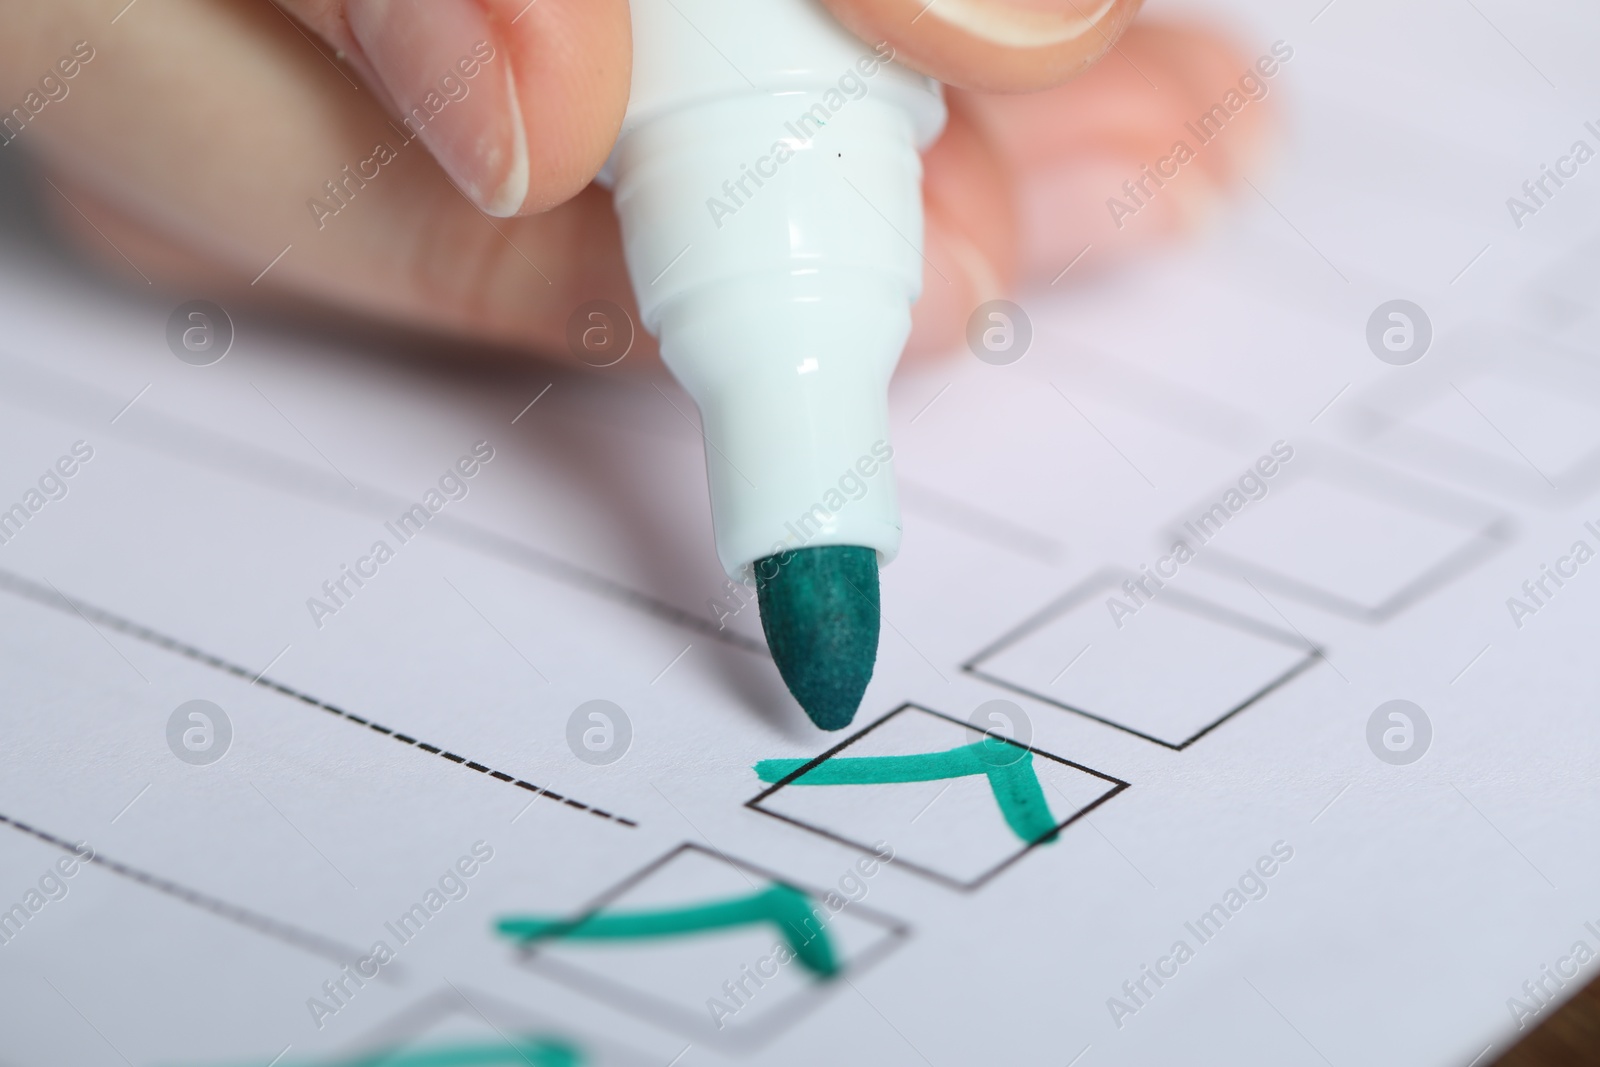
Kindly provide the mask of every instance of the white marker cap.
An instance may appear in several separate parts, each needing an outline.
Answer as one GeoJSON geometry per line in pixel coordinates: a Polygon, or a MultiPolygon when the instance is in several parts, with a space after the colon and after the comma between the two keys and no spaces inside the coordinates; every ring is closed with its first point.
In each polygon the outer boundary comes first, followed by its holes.
{"type": "Polygon", "coordinates": [[[910,330],[910,310],[923,282],[920,146],[936,136],[946,116],[936,83],[891,64],[847,33],[813,0],[726,4],[711,0],[633,0],[636,68],[628,121],[608,166],[630,272],[645,327],[659,336],[664,359],[701,411],[719,559],[730,577],[743,578],[750,562],[789,548],[843,544],[873,547],[885,563],[898,551],[900,533],[887,420],[887,384],[910,330]],[[740,47],[739,34],[759,34],[756,45],[740,47]],[[713,41],[705,41],[689,20],[699,20],[713,41]]]}

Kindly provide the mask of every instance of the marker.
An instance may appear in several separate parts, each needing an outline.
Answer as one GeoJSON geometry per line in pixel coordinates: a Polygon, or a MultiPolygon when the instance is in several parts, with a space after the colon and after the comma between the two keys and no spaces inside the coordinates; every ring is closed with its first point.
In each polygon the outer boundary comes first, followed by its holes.
{"type": "Polygon", "coordinates": [[[833,731],[850,724],[871,676],[879,635],[878,568],[897,554],[902,528],[894,488],[886,398],[888,382],[910,330],[910,310],[923,280],[920,149],[939,135],[946,113],[938,84],[893,63],[890,45],[871,46],[852,36],[815,0],[632,0],[633,62],[630,102],[617,143],[600,178],[613,186],[627,264],[645,328],[658,336],[663,359],[701,412],[718,558],[730,579],[756,584],[763,629],[784,682],[817,726],[833,731]]]}

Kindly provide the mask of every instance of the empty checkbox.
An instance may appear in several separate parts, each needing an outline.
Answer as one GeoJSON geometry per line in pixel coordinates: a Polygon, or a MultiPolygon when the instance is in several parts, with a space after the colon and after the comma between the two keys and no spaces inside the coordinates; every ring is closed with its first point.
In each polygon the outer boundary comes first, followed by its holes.
{"type": "Polygon", "coordinates": [[[1355,437],[1378,453],[1434,474],[1500,495],[1556,506],[1591,493],[1600,482],[1600,373],[1534,339],[1485,332],[1480,336],[1451,338],[1452,348],[1405,377],[1387,378],[1350,401],[1343,422],[1355,437]]]}
{"type": "Polygon", "coordinates": [[[1319,652],[1296,633],[1281,630],[1169,587],[1155,590],[1153,598],[1135,598],[1123,586],[1135,576],[1105,570],[1082,583],[976,656],[964,669],[993,683],[1173,749],[1183,749],[1303,672],[1319,658],[1319,652]]]}
{"type": "Polygon", "coordinates": [[[1185,540],[1195,552],[1193,565],[1223,572],[1253,583],[1264,597],[1279,593],[1336,614],[1370,623],[1382,622],[1471,569],[1509,540],[1510,521],[1496,508],[1382,467],[1333,454],[1316,454],[1304,449],[1291,464],[1285,464],[1265,496],[1230,512],[1221,503],[1230,487],[1221,487],[1187,510],[1173,524],[1170,536],[1185,540]]]}

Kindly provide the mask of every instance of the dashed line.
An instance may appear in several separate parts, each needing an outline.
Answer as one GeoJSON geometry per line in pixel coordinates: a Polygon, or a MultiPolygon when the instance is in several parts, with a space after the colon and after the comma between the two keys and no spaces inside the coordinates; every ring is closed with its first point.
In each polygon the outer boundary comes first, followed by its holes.
{"type": "Polygon", "coordinates": [[[0,822],[41,841],[78,857],[81,862],[98,866],[235,923],[341,964],[348,963],[361,957],[363,950],[255,913],[110,858],[92,849],[86,857],[80,850],[80,846],[22,821],[0,813],[0,822]]]}
{"type": "Polygon", "coordinates": [[[0,571],[0,589],[57,610],[69,608],[88,619],[94,619],[110,628],[302,702],[421,750],[530,790],[592,815],[630,827],[640,825],[634,820],[614,814],[501,773],[361,717],[211,654],[104,610],[55,592],[8,572],[0,571]]]}

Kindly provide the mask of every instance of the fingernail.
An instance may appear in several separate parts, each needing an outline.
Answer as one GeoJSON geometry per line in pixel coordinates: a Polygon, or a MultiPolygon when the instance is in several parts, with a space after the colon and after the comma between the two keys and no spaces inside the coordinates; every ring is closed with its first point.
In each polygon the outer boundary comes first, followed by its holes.
{"type": "Polygon", "coordinates": [[[506,217],[516,212],[528,193],[528,148],[508,49],[497,40],[483,8],[474,0],[347,0],[346,15],[352,32],[399,113],[406,137],[419,137],[456,184],[487,214],[506,217]]]}
{"type": "Polygon", "coordinates": [[[1008,47],[1029,48],[1060,44],[1094,32],[1097,26],[1110,15],[1119,0],[933,0],[927,12],[972,34],[1008,47]]]}

